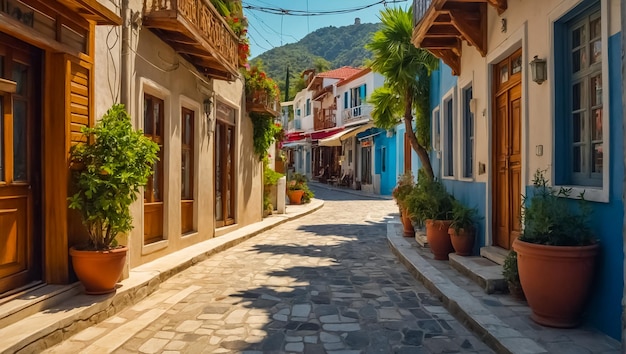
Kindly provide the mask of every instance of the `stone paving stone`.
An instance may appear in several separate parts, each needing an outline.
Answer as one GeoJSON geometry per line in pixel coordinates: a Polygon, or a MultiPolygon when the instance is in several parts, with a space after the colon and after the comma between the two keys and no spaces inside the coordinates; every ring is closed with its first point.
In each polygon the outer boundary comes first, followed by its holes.
{"type": "MultiPolygon", "coordinates": [[[[374,200],[345,193],[331,192],[320,189],[315,193],[327,202],[321,210],[297,220],[283,224],[213,256],[178,274],[161,284],[160,288],[173,294],[191,286],[199,287],[145,328],[143,340],[138,332],[115,351],[121,353],[143,351],[148,352],[179,351],[183,353],[277,353],[294,352],[311,354],[324,353],[350,354],[355,353],[412,353],[429,352],[433,348],[441,348],[455,352],[475,352],[488,349],[450,314],[439,300],[414,278],[389,250],[384,236],[390,215],[397,212],[397,207],[391,200],[374,200]]],[[[145,301],[134,306],[135,311],[123,310],[117,316],[116,323],[124,323],[159,305],[162,299],[150,295],[145,301]]],[[[110,321],[92,327],[107,333],[119,325],[110,321]]],[[[88,345],[90,340],[80,343],[88,345]]]]}

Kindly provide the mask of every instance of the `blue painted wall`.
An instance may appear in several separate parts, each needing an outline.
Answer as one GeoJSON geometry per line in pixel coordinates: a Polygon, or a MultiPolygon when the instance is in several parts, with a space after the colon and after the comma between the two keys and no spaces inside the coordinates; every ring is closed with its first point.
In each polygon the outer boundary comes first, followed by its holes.
{"type": "Polygon", "coordinates": [[[397,181],[396,168],[396,140],[397,134],[395,134],[391,137],[387,137],[386,133],[384,132],[374,137],[375,151],[375,163],[374,169],[376,174],[380,174],[380,195],[391,195],[391,191],[395,186],[397,181]],[[385,171],[382,171],[382,152],[385,151],[385,163],[386,161],[385,171]]]}
{"type": "Polygon", "coordinates": [[[485,246],[486,234],[485,219],[485,214],[487,210],[486,197],[486,183],[480,182],[473,182],[453,180],[448,180],[444,179],[442,182],[446,188],[446,190],[454,196],[456,200],[458,200],[465,205],[472,208],[476,208],[478,212],[477,216],[478,218],[477,223],[476,236],[473,254],[478,256],[480,248],[481,247],[485,246]]]}
{"type": "Polygon", "coordinates": [[[624,216],[624,206],[622,196],[624,175],[623,108],[621,102],[621,44],[621,35],[617,34],[610,37],[608,42],[609,70],[612,74],[609,79],[610,115],[609,123],[610,141],[610,163],[609,167],[610,179],[610,194],[609,203],[591,203],[593,208],[592,225],[600,240],[601,248],[595,282],[586,316],[588,323],[618,340],[621,338],[621,305],[624,279],[623,270],[624,263],[622,228],[624,216]]]}

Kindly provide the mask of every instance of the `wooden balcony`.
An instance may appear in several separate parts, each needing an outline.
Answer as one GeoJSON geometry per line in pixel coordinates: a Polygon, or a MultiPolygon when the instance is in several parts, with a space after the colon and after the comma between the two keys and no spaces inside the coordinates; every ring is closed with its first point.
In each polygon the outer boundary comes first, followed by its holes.
{"type": "Polygon", "coordinates": [[[454,75],[460,75],[460,62],[463,41],[476,48],[483,57],[487,54],[487,6],[492,5],[500,15],[507,9],[507,0],[414,0],[414,20],[415,24],[412,41],[416,47],[426,49],[450,66],[454,75]]]}
{"type": "Polygon", "coordinates": [[[238,74],[238,39],[227,23],[212,5],[209,0],[144,0],[143,21],[143,26],[151,29],[162,39],[197,68],[199,72],[210,78],[232,81],[238,74]]]}
{"type": "Polygon", "coordinates": [[[278,97],[272,98],[268,95],[266,91],[262,90],[257,90],[246,96],[246,108],[248,112],[262,113],[270,115],[274,117],[280,116],[280,103],[278,97]]]}
{"type": "Polygon", "coordinates": [[[320,109],[316,110],[314,120],[314,130],[321,130],[336,127],[335,109],[320,109]]]}

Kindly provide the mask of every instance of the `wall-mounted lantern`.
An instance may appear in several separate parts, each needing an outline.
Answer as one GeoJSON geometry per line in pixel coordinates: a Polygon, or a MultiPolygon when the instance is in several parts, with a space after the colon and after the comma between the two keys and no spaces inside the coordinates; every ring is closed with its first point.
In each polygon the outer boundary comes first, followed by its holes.
{"type": "Polygon", "coordinates": [[[539,59],[538,56],[534,56],[534,59],[530,63],[531,70],[532,80],[538,84],[542,84],[547,78],[547,63],[545,59],[539,59]]]}

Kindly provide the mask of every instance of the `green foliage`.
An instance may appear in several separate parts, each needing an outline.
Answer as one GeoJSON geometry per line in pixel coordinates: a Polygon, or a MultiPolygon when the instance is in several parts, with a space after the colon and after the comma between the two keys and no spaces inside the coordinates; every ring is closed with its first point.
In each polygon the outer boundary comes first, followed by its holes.
{"type": "Polygon", "coordinates": [[[70,149],[70,161],[81,168],[72,172],[72,179],[76,192],[68,199],[70,208],[79,210],[89,235],[87,250],[105,250],[115,246],[115,237],[120,233],[129,232],[132,228],[132,219],[129,208],[132,203],[137,200],[140,187],[145,185],[153,171],[153,165],[157,160],[159,147],[141,132],[133,129],[130,118],[123,105],[116,104],[112,107],[93,128],[83,128],[82,133],[89,140],[94,139],[92,144],[79,143],[70,149]]]}
{"type": "Polygon", "coordinates": [[[546,245],[565,246],[576,246],[589,245],[596,242],[589,224],[591,211],[582,192],[578,198],[578,206],[574,205],[570,200],[571,189],[561,187],[557,189],[549,186],[544,174],[547,171],[538,169],[534,174],[532,196],[523,196],[522,216],[524,223],[524,230],[519,240],[527,242],[546,245]]]}
{"type": "Polygon", "coordinates": [[[285,79],[287,67],[290,71],[290,87],[289,91],[291,100],[304,86],[298,86],[297,82],[302,71],[315,67],[315,61],[322,58],[330,63],[329,69],[338,68],[344,66],[362,67],[366,60],[372,56],[371,52],[364,47],[374,32],[380,28],[380,24],[363,23],[363,24],[338,27],[331,26],[319,29],[309,34],[296,43],[289,44],[269,50],[250,61],[255,64],[259,59],[266,63],[265,67],[267,74],[278,82],[281,90],[285,91],[285,79]]]}
{"type": "Polygon", "coordinates": [[[509,283],[513,284],[514,286],[521,287],[518,270],[517,253],[512,249],[508,254],[504,261],[503,267],[503,271],[502,273],[505,280],[509,283]]]}
{"type": "Polygon", "coordinates": [[[447,192],[444,186],[440,181],[429,178],[424,170],[420,168],[416,185],[411,192],[407,199],[407,206],[409,214],[413,220],[422,223],[427,219],[440,220],[450,220],[452,213],[454,197],[447,192]]]}
{"type": "Polygon", "coordinates": [[[309,203],[314,196],[314,193],[310,190],[307,184],[308,180],[305,175],[298,173],[294,173],[291,177],[287,183],[288,190],[303,190],[304,194],[301,201],[303,203],[309,203]]]}
{"type": "Polygon", "coordinates": [[[464,229],[465,231],[470,232],[475,229],[475,225],[479,217],[477,209],[468,207],[463,204],[458,200],[454,200],[453,204],[452,213],[452,222],[450,226],[452,228],[459,234],[460,229],[464,229]]]}
{"type": "Polygon", "coordinates": [[[429,96],[431,71],[437,68],[438,59],[424,49],[416,48],[411,42],[413,28],[412,17],[412,10],[404,10],[400,8],[386,8],[379,13],[382,23],[381,29],[374,33],[366,48],[372,51],[373,59],[368,63],[372,69],[385,77],[384,85],[373,92],[370,101],[373,105],[372,116],[375,126],[386,129],[391,129],[404,120],[409,122],[414,131],[419,147],[413,146],[421,160],[429,178],[433,178],[432,167],[427,153],[419,154],[418,148],[425,152],[430,148],[430,109],[429,96]],[[413,113],[416,121],[413,125],[413,113]]]}
{"type": "Polygon", "coordinates": [[[403,173],[405,174],[400,175],[396,186],[392,191],[392,196],[400,208],[407,208],[407,199],[410,194],[415,186],[415,184],[412,172],[410,170],[403,173]]]}
{"type": "Polygon", "coordinates": [[[253,123],[253,144],[255,153],[258,155],[260,160],[262,160],[270,146],[275,140],[277,135],[282,131],[282,127],[273,122],[273,117],[266,114],[251,112],[249,115],[253,123]]]}
{"type": "Polygon", "coordinates": [[[279,179],[284,176],[284,175],[280,173],[273,170],[269,165],[269,160],[267,156],[265,156],[264,158],[263,156],[263,160],[264,170],[263,168],[264,176],[264,186],[271,186],[276,185],[279,179]]]}

